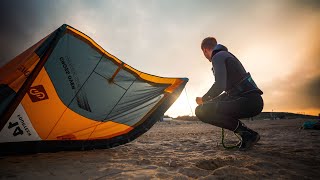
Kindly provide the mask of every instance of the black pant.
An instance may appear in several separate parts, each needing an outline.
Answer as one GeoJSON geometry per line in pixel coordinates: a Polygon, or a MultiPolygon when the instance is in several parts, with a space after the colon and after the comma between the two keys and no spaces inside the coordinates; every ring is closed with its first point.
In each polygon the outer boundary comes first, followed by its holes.
{"type": "Polygon", "coordinates": [[[198,118],[202,121],[219,127],[231,130],[235,130],[238,124],[240,118],[247,118],[252,117],[258,115],[262,111],[263,107],[263,100],[260,94],[256,93],[248,94],[244,96],[229,96],[224,93],[216,98],[201,105],[197,106],[195,113],[198,118]]]}

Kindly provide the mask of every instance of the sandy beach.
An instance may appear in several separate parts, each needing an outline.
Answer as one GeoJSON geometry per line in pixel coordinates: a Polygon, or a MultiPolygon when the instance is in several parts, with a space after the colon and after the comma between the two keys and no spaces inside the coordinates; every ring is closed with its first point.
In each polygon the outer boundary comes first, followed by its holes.
{"type": "MultiPolygon", "coordinates": [[[[146,133],[131,143],[111,149],[69,152],[45,153],[25,155],[5,156],[0,157],[0,179],[117,179],[318,179],[320,175],[320,131],[314,130],[303,130],[299,128],[306,119],[292,119],[288,120],[270,120],[244,121],[247,125],[261,134],[261,139],[257,145],[249,151],[243,152],[235,150],[225,150],[221,144],[221,129],[198,121],[185,121],[177,120],[158,122],[146,133]]],[[[237,142],[237,137],[228,132],[225,140],[227,144],[233,144],[237,142]]]]}

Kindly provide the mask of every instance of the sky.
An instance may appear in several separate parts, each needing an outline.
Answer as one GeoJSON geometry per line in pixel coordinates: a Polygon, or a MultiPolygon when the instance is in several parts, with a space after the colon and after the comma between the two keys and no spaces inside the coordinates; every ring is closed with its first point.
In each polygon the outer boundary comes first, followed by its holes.
{"type": "Polygon", "coordinates": [[[85,33],[107,51],[131,66],[141,71],[151,74],[164,77],[185,77],[189,78],[186,88],[177,100],[165,114],[174,117],[185,115],[194,115],[194,110],[196,106],[195,98],[206,93],[214,82],[214,77],[211,70],[211,64],[205,59],[200,48],[201,41],[208,36],[213,36],[240,60],[262,91],[265,105],[263,111],[288,112],[317,115],[320,113],[320,1],[314,0],[258,0],[254,1],[246,0],[226,0],[222,1],[212,0],[90,0],[30,0],[26,1],[10,0],[0,0],[0,67],[10,60],[62,25],[67,24],[85,33]]]}

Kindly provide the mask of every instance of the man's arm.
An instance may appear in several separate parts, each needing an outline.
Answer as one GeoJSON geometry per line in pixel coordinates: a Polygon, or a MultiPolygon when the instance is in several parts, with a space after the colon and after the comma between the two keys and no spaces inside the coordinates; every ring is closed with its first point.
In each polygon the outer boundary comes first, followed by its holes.
{"type": "Polygon", "coordinates": [[[213,57],[212,62],[214,64],[215,76],[215,82],[209,90],[202,98],[203,102],[207,101],[216,97],[222,93],[226,88],[227,75],[226,64],[226,60],[228,57],[228,56],[227,52],[219,52],[213,57]]]}
{"type": "Polygon", "coordinates": [[[202,96],[202,101],[205,102],[213,98],[214,96],[212,95],[216,94],[215,90],[216,92],[216,87],[215,82],[205,95],[202,96]]]}

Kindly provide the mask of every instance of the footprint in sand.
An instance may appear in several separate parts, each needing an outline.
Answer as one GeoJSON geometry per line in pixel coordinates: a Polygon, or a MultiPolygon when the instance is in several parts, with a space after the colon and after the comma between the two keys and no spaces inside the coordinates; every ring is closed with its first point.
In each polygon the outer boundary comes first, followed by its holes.
{"type": "Polygon", "coordinates": [[[196,163],[195,166],[201,169],[210,170],[214,170],[224,166],[231,165],[235,165],[240,163],[236,161],[236,159],[229,157],[231,158],[223,158],[225,159],[220,158],[205,160],[201,160],[196,163]]]}
{"type": "Polygon", "coordinates": [[[220,165],[222,164],[216,162],[213,160],[204,160],[200,161],[196,163],[196,167],[200,168],[201,169],[210,170],[214,170],[223,166],[224,165],[220,165]]]}

